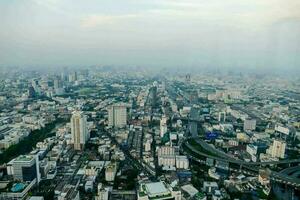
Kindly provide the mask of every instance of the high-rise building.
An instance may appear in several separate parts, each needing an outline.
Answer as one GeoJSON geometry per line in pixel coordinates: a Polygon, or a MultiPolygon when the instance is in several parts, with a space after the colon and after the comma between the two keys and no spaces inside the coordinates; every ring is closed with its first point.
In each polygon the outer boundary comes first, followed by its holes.
{"type": "Polygon", "coordinates": [[[37,155],[20,155],[20,156],[14,159],[8,163],[8,174],[12,174],[14,178],[14,179],[24,181],[32,181],[36,178],[36,182],[40,182],[39,162],[38,157],[37,155]]]}
{"type": "Polygon", "coordinates": [[[275,140],[274,139],[273,144],[270,149],[272,151],[270,152],[272,157],[280,158],[284,158],[285,156],[286,143],[283,141],[279,140],[275,140]]]}
{"type": "Polygon", "coordinates": [[[114,105],[113,105],[108,108],[108,125],[112,127],[123,127],[127,125],[127,109],[126,105],[118,104],[114,105]]]}
{"type": "Polygon", "coordinates": [[[154,86],[150,88],[149,91],[149,103],[152,108],[155,108],[157,105],[157,88],[158,87],[154,86]]]}
{"type": "Polygon", "coordinates": [[[70,73],[72,74],[69,74],[68,80],[69,78],[69,82],[74,82],[78,80],[77,73],[75,70],[74,72],[70,73]]]}
{"type": "Polygon", "coordinates": [[[167,126],[167,117],[165,116],[163,116],[160,121],[160,136],[163,137],[166,132],[167,134],[167,129],[168,131],[167,126]]]}
{"type": "Polygon", "coordinates": [[[256,120],[255,119],[251,119],[247,118],[249,119],[245,119],[244,124],[244,131],[250,130],[251,131],[256,129],[256,120]]]}
{"type": "Polygon", "coordinates": [[[86,142],[89,138],[89,135],[87,127],[87,119],[85,115],[81,112],[77,111],[74,111],[72,116],[71,119],[71,126],[72,144],[74,145],[74,149],[77,150],[83,150],[84,146],[86,142]]]}
{"type": "Polygon", "coordinates": [[[30,98],[34,98],[36,95],[36,93],[33,86],[31,85],[28,89],[28,97],[30,98]]]}
{"type": "Polygon", "coordinates": [[[62,87],[62,83],[60,79],[59,78],[55,78],[57,79],[54,79],[54,89],[57,89],[62,87]]]}
{"type": "Polygon", "coordinates": [[[221,122],[225,122],[226,120],[226,112],[219,112],[218,121],[221,122]]]}
{"type": "Polygon", "coordinates": [[[31,84],[34,89],[35,93],[36,94],[40,94],[41,90],[41,88],[39,84],[38,80],[34,79],[35,80],[32,80],[31,84]]]}
{"type": "Polygon", "coordinates": [[[54,79],[54,88],[55,94],[60,95],[62,95],[64,92],[64,90],[62,82],[59,78],[55,78],[57,79],[54,79]]]}
{"type": "Polygon", "coordinates": [[[198,123],[196,121],[192,121],[195,120],[199,120],[200,118],[200,112],[199,107],[197,107],[193,106],[190,111],[190,115],[189,117],[191,120],[189,123],[189,129],[190,133],[194,136],[197,136],[198,134],[198,123]]]}

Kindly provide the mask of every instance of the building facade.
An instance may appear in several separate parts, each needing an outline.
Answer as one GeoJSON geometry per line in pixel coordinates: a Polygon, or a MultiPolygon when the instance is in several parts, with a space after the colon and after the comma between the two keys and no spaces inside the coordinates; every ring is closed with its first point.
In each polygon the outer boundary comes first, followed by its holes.
{"type": "Polygon", "coordinates": [[[75,150],[83,150],[85,144],[89,137],[87,125],[87,119],[85,115],[81,112],[75,111],[72,116],[71,119],[71,127],[72,143],[75,150]]]}
{"type": "Polygon", "coordinates": [[[116,104],[118,105],[113,105],[109,107],[108,112],[108,125],[112,127],[123,127],[127,125],[127,108],[126,106],[121,104],[116,104]]]}

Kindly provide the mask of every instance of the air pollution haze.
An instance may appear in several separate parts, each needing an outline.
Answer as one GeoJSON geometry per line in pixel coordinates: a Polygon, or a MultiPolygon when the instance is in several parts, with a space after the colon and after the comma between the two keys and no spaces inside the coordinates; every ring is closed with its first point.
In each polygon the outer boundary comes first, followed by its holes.
{"type": "Polygon", "coordinates": [[[300,200],[300,0],[87,0],[0,0],[0,200],[190,200],[226,200],[230,199],[249,200],[300,200]]]}
{"type": "Polygon", "coordinates": [[[170,68],[174,67],[207,68],[216,67],[222,69],[238,68],[243,69],[263,69],[298,70],[300,62],[300,1],[296,0],[213,0],[209,1],[199,0],[188,0],[184,1],[170,0],[161,1],[157,0],[148,1],[132,0],[114,1],[92,0],[88,1],[82,0],[73,1],[69,0],[2,0],[0,4],[0,66],[27,66],[31,67],[72,66],[101,65],[130,66],[139,66],[147,68],[170,68]]]}

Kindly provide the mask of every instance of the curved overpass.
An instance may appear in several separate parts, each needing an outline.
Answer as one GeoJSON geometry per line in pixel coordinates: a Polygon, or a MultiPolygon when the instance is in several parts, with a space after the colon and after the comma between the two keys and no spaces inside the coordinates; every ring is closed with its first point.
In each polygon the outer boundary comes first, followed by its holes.
{"type": "MultiPolygon", "coordinates": [[[[244,165],[252,165],[250,166],[257,165],[270,165],[285,164],[296,163],[300,163],[300,159],[285,160],[277,161],[259,162],[248,162],[234,158],[219,150],[215,148],[199,138],[194,138],[195,142],[201,146],[203,148],[211,152],[221,158],[226,159],[227,162],[244,165]]],[[[192,147],[194,150],[196,149],[192,147]]]]}
{"type": "MultiPolygon", "coordinates": [[[[247,169],[250,169],[258,172],[258,170],[252,167],[256,166],[272,164],[294,163],[300,162],[300,159],[288,160],[279,161],[263,162],[248,162],[241,160],[236,159],[231,157],[227,155],[223,152],[222,153],[218,152],[219,150],[216,149],[205,142],[200,140],[201,146],[205,149],[209,151],[213,148],[215,153],[216,152],[217,152],[217,156],[209,155],[200,151],[192,146],[192,145],[187,142],[189,141],[185,141],[184,144],[189,150],[198,155],[202,156],[216,160],[232,163],[240,165],[247,169]],[[223,155],[220,158],[219,155],[223,155]]],[[[300,187],[300,179],[296,177],[290,176],[287,175],[287,172],[294,170],[300,170],[300,166],[295,166],[297,167],[288,168],[280,172],[271,171],[270,179],[278,182],[290,185],[296,187],[300,187]]],[[[195,159],[196,159],[194,156],[190,156],[190,158],[195,159]]]]}

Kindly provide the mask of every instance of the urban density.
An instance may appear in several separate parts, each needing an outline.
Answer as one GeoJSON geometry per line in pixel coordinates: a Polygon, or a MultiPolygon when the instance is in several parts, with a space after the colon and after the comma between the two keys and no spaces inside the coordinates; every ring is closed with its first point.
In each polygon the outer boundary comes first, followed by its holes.
{"type": "Polygon", "coordinates": [[[85,69],[64,68],[60,70],[47,72],[22,69],[8,69],[1,71],[0,94],[0,163],[0,199],[47,199],[70,200],[76,199],[115,200],[180,200],[263,199],[299,199],[300,193],[300,84],[299,77],[292,78],[283,76],[247,74],[229,72],[219,74],[207,71],[200,73],[170,73],[166,76],[162,73],[150,73],[144,70],[97,67],[90,67],[85,69]]]}
{"type": "Polygon", "coordinates": [[[300,0],[0,0],[0,200],[300,200],[300,0]]]}

